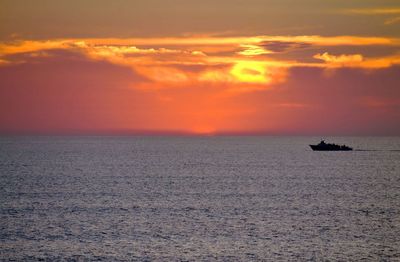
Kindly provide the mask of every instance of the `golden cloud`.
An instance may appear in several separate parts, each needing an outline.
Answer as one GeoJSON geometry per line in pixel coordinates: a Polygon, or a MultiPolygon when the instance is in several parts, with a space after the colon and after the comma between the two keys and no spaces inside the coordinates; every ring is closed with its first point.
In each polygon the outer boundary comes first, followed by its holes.
{"type": "Polygon", "coordinates": [[[249,90],[268,88],[271,84],[285,81],[288,67],[303,66],[329,68],[345,67],[378,68],[386,67],[400,63],[399,57],[395,55],[384,57],[367,58],[360,54],[350,54],[332,55],[327,52],[314,55],[315,59],[323,60],[323,63],[309,62],[308,57],[300,58],[296,61],[282,58],[278,59],[267,56],[275,52],[265,47],[265,43],[275,43],[274,49],[279,42],[282,49],[284,43],[290,43],[290,48],[296,49],[296,46],[303,48],[339,46],[400,46],[400,40],[395,38],[340,36],[331,37],[315,36],[265,36],[243,37],[206,37],[159,38],[142,38],[120,39],[107,38],[103,39],[65,39],[41,41],[31,41],[33,40],[0,43],[0,65],[5,66],[12,61],[8,59],[12,55],[24,53],[36,53],[56,49],[69,50],[81,53],[90,59],[97,60],[104,60],[114,64],[130,67],[150,80],[160,83],[158,87],[162,86],[177,85],[181,83],[215,82],[228,84],[232,86],[241,84],[247,85],[249,90]],[[203,70],[184,70],[190,66],[201,66],[203,70]]]}
{"type": "Polygon", "coordinates": [[[341,11],[344,13],[351,14],[370,15],[383,15],[400,14],[400,8],[364,8],[362,9],[348,9],[341,11]]]}
{"type": "Polygon", "coordinates": [[[247,56],[255,56],[272,53],[271,51],[267,50],[262,47],[258,45],[255,45],[246,44],[239,46],[245,50],[243,50],[237,53],[240,55],[247,56]]]}
{"type": "Polygon", "coordinates": [[[343,67],[344,66],[350,66],[359,65],[363,60],[363,56],[359,54],[345,55],[338,55],[340,56],[331,55],[327,52],[326,52],[322,54],[317,54],[313,56],[313,58],[322,60],[331,65],[343,67]]]}
{"type": "Polygon", "coordinates": [[[400,64],[400,55],[394,55],[390,56],[369,58],[365,58],[360,54],[352,54],[348,55],[344,54],[336,56],[337,55],[331,55],[327,52],[321,54],[317,54],[312,57],[316,59],[322,60],[326,63],[323,67],[329,68],[348,67],[355,67],[369,69],[374,69],[385,68],[389,67],[393,65],[400,64]]]}
{"type": "MultiPolygon", "coordinates": [[[[228,46],[241,47],[247,49],[262,50],[256,46],[261,46],[266,42],[284,42],[310,44],[320,46],[337,46],[344,45],[353,46],[376,45],[400,45],[400,39],[396,38],[378,37],[335,36],[329,37],[313,35],[309,36],[265,36],[243,37],[191,37],[169,38],[130,38],[124,39],[114,38],[64,39],[40,41],[26,40],[11,42],[4,42],[0,43],[0,54],[2,55],[36,51],[41,50],[60,49],[79,48],[83,49],[88,48],[118,48],[122,52],[157,53],[156,49],[136,50],[137,46],[153,46],[157,47],[174,46],[178,46],[182,47],[193,46],[203,47],[209,50],[209,46],[228,46]]],[[[158,50],[158,52],[168,52],[168,50],[158,50]]],[[[268,50],[263,51],[268,52],[268,50]]]]}

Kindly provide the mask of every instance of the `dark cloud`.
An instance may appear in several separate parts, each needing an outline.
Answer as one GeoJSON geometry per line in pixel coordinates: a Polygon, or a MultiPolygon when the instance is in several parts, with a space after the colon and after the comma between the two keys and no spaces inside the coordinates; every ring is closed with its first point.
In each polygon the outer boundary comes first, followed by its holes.
{"type": "Polygon", "coordinates": [[[298,42],[292,42],[274,41],[264,41],[259,45],[266,49],[276,53],[286,52],[291,50],[298,49],[302,49],[307,48],[311,46],[312,45],[308,43],[298,42]]]}
{"type": "Polygon", "coordinates": [[[68,83],[75,79],[77,83],[89,81],[99,82],[100,80],[108,82],[117,79],[123,79],[127,81],[139,82],[150,81],[143,76],[138,74],[131,68],[119,65],[115,65],[105,61],[95,61],[88,58],[79,52],[63,50],[46,50],[36,52],[22,53],[5,56],[4,59],[10,63],[0,67],[0,74],[4,75],[2,78],[3,83],[8,79],[18,79],[22,80],[29,79],[48,81],[53,81],[57,82],[68,76],[68,83]],[[111,76],[108,79],[107,75],[111,76]],[[104,72],[108,73],[106,76],[104,72]]]}

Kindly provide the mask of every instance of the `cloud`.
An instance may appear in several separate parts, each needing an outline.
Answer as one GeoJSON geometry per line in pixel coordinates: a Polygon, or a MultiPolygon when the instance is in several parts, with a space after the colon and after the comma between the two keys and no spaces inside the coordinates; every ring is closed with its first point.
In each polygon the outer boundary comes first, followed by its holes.
{"type": "Polygon", "coordinates": [[[245,44],[240,46],[243,50],[237,53],[240,55],[247,56],[256,56],[261,55],[273,53],[271,51],[264,49],[262,46],[245,44]]]}
{"type": "Polygon", "coordinates": [[[51,55],[53,50],[63,50],[83,56],[92,61],[101,61],[129,68],[155,84],[142,84],[135,88],[156,89],[175,87],[179,88],[190,85],[218,83],[229,87],[233,90],[251,91],[269,89],[274,85],[286,81],[288,68],[301,66],[327,68],[348,67],[355,67],[371,69],[385,67],[400,63],[398,55],[381,56],[371,57],[367,54],[333,55],[329,53],[331,49],[339,50],[343,47],[350,48],[362,46],[375,47],[379,46],[388,47],[395,47],[400,46],[400,40],[395,38],[340,36],[331,37],[317,36],[264,36],[242,37],[219,37],[193,36],[176,38],[142,38],[120,39],[107,38],[101,39],[64,39],[41,41],[28,40],[24,41],[4,42],[0,43],[0,67],[9,66],[14,63],[34,63],[34,59],[26,59],[30,57],[40,57],[51,55]],[[327,49],[325,53],[313,55],[317,59],[323,62],[312,61],[306,53],[322,48],[327,49]],[[306,49],[306,52],[298,52],[296,59],[289,59],[290,51],[306,49]]]}
{"type": "MultiPolygon", "coordinates": [[[[168,50],[166,46],[179,46],[182,50],[187,50],[194,46],[200,47],[204,47],[208,50],[211,50],[207,47],[217,47],[232,46],[236,47],[245,46],[251,47],[268,45],[272,48],[275,46],[281,47],[294,46],[300,47],[309,45],[326,46],[337,46],[344,45],[353,46],[376,45],[400,45],[400,39],[395,38],[379,37],[336,36],[322,36],[314,35],[292,36],[264,36],[242,37],[209,37],[205,36],[201,37],[182,37],[178,38],[174,37],[156,38],[128,38],[124,39],[118,38],[61,39],[41,41],[27,40],[23,40],[7,42],[0,42],[0,55],[29,52],[41,50],[58,49],[70,49],[74,48],[83,49],[89,48],[98,49],[109,49],[115,48],[116,52],[146,53],[168,52],[177,50],[168,50]],[[153,46],[157,48],[141,48],[137,50],[140,46],[153,46]],[[164,48],[164,50],[158,48],[159,47],[164,48]]],[[[191,50],[200,52],[203,50],[191,50]]]]}
{"type": "MultiPolygon", "coordinates": [[[[186,74],[190,78],[183,81],[167,81],[148,78],[153,72],[135,71],[133,67],[117,64],[105,59],[94,59],[80,52],[62,49],[45,51],[46,55],[33,57],[30,52],[5,56],[9,64],[0,67],[0,132],[5,133],[25,132],[30,133],[121,133],[176,132],[215,133],[224,132],[258,132],[272,134],[313,134],[320,133],[343,134],[399,134],[400,128],[397,120],[400,115],[399,99],[400,67],[396,66],[372,70],[367,73],[357,68],[339,67],[328,81],[324,75],[324,67],[298,65],[284,68],[280,63],[275,64],[244,57],[231,57],[227,62],[216,65],[171,65],[165,68],[171,71],[163,72],[153,64],[147,67],[157,75],[174,77],[177,72],[186,74]],[[214,79],[198,79],[207,74],[214,74],[214,79]]],[[[345,59],[329,54],[325,58],[342,62],[352,56],[348,54],[345,59]]],[[[368,62],[365,57],[362,63],[368,62]]]]}
{"type": "Polygon", "coordinates": [[[346,9],[341,11],[344,13],[350,14],[369,15],[385,15],[400,14],[400,8],[361,8],[359,9],[346,9]]]}
{"type": "Polygon", "coordinates": [[[317,54],[313,56],[315,59],[319,59],[325,61],[325,62],[334,66],[341,66],[339,67],[350,66],[359,65],[363,60],[363,56],[359,54],[345,55],[338,55],[340,56],[331,55],[327,52],[326,52],[322,54],[317,54]]]}
{"type": "MultiPolygon", "coordinates": [[[[372,16],[370,15],[379,16],[390,16],[399,15],[400,13],[400,8],[371,8],[367,9],[350,9],[342,10],[342,13],[348,14],[363,15],[367,15],[372,16]]],[[[396,16],[388,18],[384,21],[384,25],[392,25],[400,22],[400,16],[396,16]]]]}
{"type": "Polygon", "coordinates": [[[325,65],[320,67],[325,67],[329,69],[333,68],[344,67],[356,68],[371,69],[376,69],[385,68],[400,64],[400,55],[397,54],[389,56],[379,57],[364,58],[361,54],[352,54],[348,55],[344,54],[336,56],[337,55],[331,55],[327,52],[321,54],[317,54],[313,56],[313,58],[325,61],[325,65]]]}
{"type": "Polygon", "coordinates": [[[71,48],[71,44],[74,41],[68,40],[51,40],[43,41],[23,40],[25,41],[2,42],[0,42],[0,57],[5,55],[22,53],[33,52],[44,50],[61,49],[67,49],[71,48]]]}
{"type": "Polygon", "coordinates": [[[311,44],[310,43],[296,42],[272,41],[266,41],[261,43],[261,45],[266,49],[270,51],[275,53],[279,53],[286,52],[291,50],[300,49],[306,48],[311,46],[311,44]]]}
{"type": "Polygon", "coordinates": [[[395,24],[400,23],[400,17],[393,17],[395,18],[390,18],[386,20],[385,20],[384,24],[387,25],[391,25],[395,24]]]}

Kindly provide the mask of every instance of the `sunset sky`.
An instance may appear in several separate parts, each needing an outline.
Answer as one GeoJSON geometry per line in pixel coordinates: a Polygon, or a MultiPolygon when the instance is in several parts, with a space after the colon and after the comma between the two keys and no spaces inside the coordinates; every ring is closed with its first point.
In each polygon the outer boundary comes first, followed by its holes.
{"type": "Polygon", "coordinates": [[[47,0],[0,0],[0,134],[249,134],[294,135],[400,135],[400,0],[203,0],[106,0],[47,0]]]}

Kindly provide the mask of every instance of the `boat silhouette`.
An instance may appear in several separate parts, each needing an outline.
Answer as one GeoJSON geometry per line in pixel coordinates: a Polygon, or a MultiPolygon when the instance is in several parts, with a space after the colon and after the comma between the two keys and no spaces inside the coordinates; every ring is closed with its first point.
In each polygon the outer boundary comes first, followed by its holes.
{"type": "Polygon", "coordinates": [[[350,147],[345,145],[340,145],[328,143],[326,143],[323,139],[319,144],[315,145],[310,145],[313,151],[350,151],[354,149],[350,147]]]}

